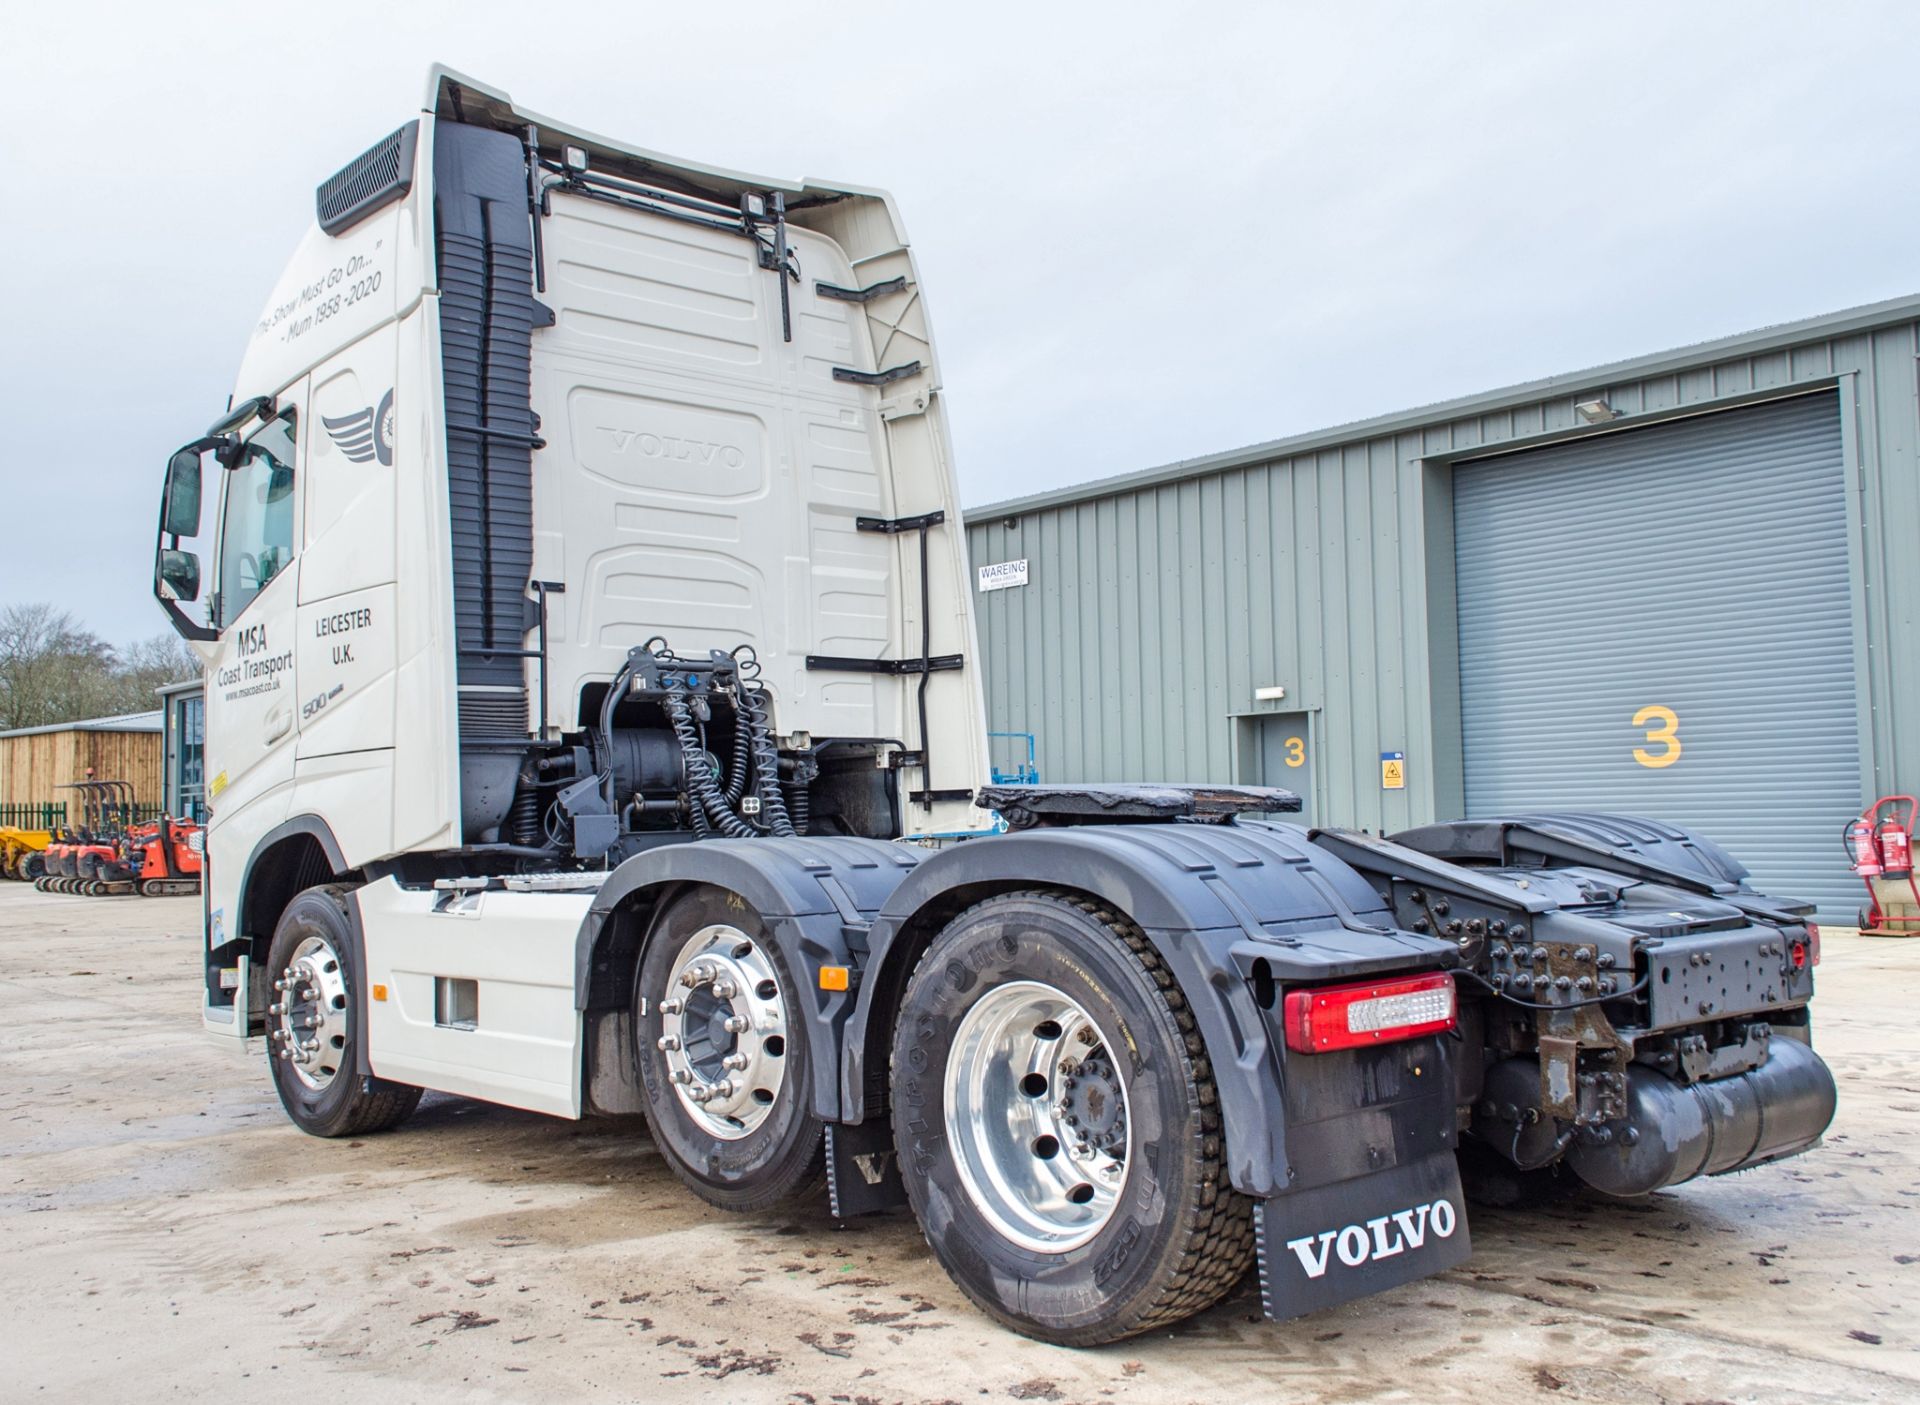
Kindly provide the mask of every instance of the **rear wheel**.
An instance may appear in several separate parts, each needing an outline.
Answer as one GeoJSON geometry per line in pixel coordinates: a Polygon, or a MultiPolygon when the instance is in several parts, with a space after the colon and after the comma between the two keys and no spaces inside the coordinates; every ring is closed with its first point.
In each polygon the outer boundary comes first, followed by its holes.
{"type": "Polygon", "coordinates": [[[16,864],[16,873],[21,880],[36,881],[45,875],[45,862],[42,854],[29,851],[21,855],[16,864]]]}
{"type": "Polygon", "coordinates": [[[301,1130],[320,1137],[354,1136],[386,1130],[405,1120],[418,1104],[422,1090],[359,1075],[361,1030],[358,1026],[354,997],[361,977],[348,902],[349,887],[327,884],[303,891],[289,904],[276,927],[268,962],[276,998],[268,1011],[268,1057],[275,1086],[287,1115],[301,1130]]]}
{"type": "Polygon", "coordinates": [[[777,945],[767,938],[757,914],[736,895],[712,888],[697,888],[678,897],[656,914],[641,962],[635,996],[636,1055],[655,1143],[673,1170],[697,1195],[723,1209],[746,1211],[767,1208],[822,1184],[824,1125],[809,1109],[810,1059],[797,985],[777,945]]]}
{"type": "Polygon", "coordinates": [[[1215,1083],[1192,1013],[1171,975],[1137,926],[1093,901],[1045,891],[998,896],[963,912],[933,941],[908,986],[893,1040],[893,1118],[907,1192],[936,1256],[963,1291],[987,1312],[1020,1332],[1063,1345],[1084,1346],[1114,1341],[1178,1321],[1219,1301],[1243,1276],[1254,1255],[1250,1202],[1227,1186],[1215,1083]]]}

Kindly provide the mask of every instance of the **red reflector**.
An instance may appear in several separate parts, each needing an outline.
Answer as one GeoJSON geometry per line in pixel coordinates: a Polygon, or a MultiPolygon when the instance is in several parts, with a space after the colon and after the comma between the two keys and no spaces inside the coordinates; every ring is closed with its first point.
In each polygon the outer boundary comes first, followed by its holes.
{"type": "Polygon", "coordinates": [[[1322,1052],[1406,1039],[1453,1028],[1456,1021],[1456,998],[1452,975],[1443,972],[1414,977],[1289,991],[1284,1000],[1285,1039],[1289,1048],[1302,1053],[1322,1052]]]}
{"type": "Polygon", "coordinates": [[[1800,942],[1793,942],[1790,946],[1790,956],[1792,964],[1796,970],[1803,969],[1807,966],[1809,953],[1807,944],[1800,942]]]}
{"type": "Polygon", "coordinates": [[[1809,922],[1806,925],[1809,964],[1816,966],[1820,965],[1821,955],[1821,930],[1817,923],[1809,922]]]}

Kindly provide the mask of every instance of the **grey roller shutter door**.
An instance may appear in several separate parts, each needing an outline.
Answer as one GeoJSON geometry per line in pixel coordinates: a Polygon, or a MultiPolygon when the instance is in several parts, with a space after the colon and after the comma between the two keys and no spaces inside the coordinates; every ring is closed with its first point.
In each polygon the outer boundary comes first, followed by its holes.
{"type": "Polygon", "coordinates": [[[1456,558],[1467,811],[1474,816],[1551,807],[1637,813],[1698,828],[1747,864],[1761,890],[1818,901],[1824,918],[1850,921],[1861,894],[1841,855],[1840,830],[1860,804],[1860,783],[1845,480],[1837,396],[1823,393],[1464,464],[1454,474],[1456,558]]]}

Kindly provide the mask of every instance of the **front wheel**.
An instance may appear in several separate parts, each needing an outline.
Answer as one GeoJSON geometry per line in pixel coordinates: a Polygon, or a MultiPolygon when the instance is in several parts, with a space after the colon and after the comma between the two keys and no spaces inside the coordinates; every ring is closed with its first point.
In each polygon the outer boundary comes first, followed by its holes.
{"type": "Polygon", "coordinates": [[[409,1117],[421,1098],[421,1089],[360,1076],[358,1072],[360,1043],[366,1036],[356,1016],[355,995],[360,980],[347,885],[322,885],[298,894],[280,917],[270,949],[268,968],[274,975],[274,1000],[268,1009],[268,1055],[272,1077],[286,1114],[302,1130],[317,1137],[338,1138],[387,1130],[409,1117]]]}
{"type": "Polygon", "coordinates": [[[893,1119],[907,1193],[936,1256],[963,1291],[992,1316],[1028,1335],[1071,1347],[1106,1343],[1177,1322],[1223,1298],[1250,1266],[1254,1244],[1249,1201],[1228,1187],[1214,1079],[1194,1018],[1176,983],[1138,927],[1092,900],[1037,890],[994,897],[963,912],[932,942],[908,986],[893,1040],[893,1119]]]}

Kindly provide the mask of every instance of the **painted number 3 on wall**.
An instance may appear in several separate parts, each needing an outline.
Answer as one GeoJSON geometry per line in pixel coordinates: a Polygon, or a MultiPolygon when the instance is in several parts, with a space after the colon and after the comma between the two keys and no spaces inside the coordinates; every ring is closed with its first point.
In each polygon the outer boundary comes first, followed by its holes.
{"type": "Polygon", "coordinates": [[[1672,765],[1682,755],[1682,745],[1678,735],[1678,716],[1672,709],[1661,705],[1648,705],[1639,709],[1632,718],[1632,726],[1645,729],[1646,742],[1658,748],[1634,747],[1633,754],[1635,761],[1643,767],[1658,769],[1672,765]]]}
{"type": "Polygon", "coordinates": [[[1305,763],[1304,739],[1299,736],[1291,736],[1285,739],[1285,751],[1284,762],[1290,768],[1299,768],[1305,763]]]}

